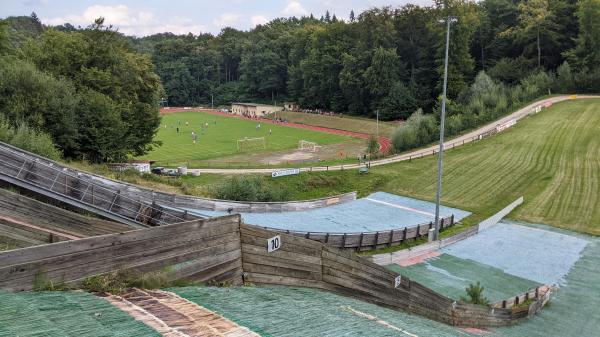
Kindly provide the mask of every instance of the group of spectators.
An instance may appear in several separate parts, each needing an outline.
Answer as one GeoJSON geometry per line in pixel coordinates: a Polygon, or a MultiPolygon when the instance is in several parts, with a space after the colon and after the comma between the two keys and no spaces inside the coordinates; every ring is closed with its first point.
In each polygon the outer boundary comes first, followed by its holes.
{"type": "Polygon", "coordinates": [[[300,112],[307,113],[317,114],[321,115],[334,116],[343,116],[343,114],[330,111],[324,111],[321,109],[301,109],[300,112]]]}

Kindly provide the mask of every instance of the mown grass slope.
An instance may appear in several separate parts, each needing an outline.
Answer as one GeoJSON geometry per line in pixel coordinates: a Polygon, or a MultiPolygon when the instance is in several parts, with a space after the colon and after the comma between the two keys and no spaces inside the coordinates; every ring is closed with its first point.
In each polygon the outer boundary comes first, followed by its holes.
{"type": "MultiPolygon", "coordinates": [[[[333,116],[299,112],[284,111],[282,112],[277,112],[277,117],[283,118],[291,122],[302,124],[318,126],[355,132],[371,134],[375,135],[377,130],[377,123],[375,119],[371,119],[351,116],[341,116],[337,115],[333,116]]],[[[379,134],[382,136],[390,137],[395,128],[400,124],[392,122],[385,122],[379,121],[379,134]]]]}
{"type": "MultiPolygon", "coordinates": [[[[600,235],[600,99],[570,101],[557,104],[541,113],[519,122],[517,126],[486,140],[446,152],[443,185],[443,199],[446,203],[473,211],[482,215],[489,215],[523,194],[526,203],[512,214],[511,218],[537,223],[543,223],[559,227],[600,235]]],[[[391,178],[381,187],[385,191],[409,195],[430,200],[435,195],[436,158],[431,157],[409,163],[402,163],[375,169],[376,174],[382,174],[391,178]]]]}
{"type": "MultiPolygon", "coordinates": [[[[514,219],[537,223],[542,223],[573,230],[600,235],[600,99],[583,99],[556,104],[541,113],[522,120],[516,126],[490,138],[445,151],[442,201],[447,205],[471,211],[476,214],[470,221],[480,220],[496,212],[520,196],[525,196],[525,203],[509,216],[514,219]]],[[[434,200],[436,185],[437,157],[427,157],[421,159],[372,168],[368,175],[360,175],[355,171],[316,173],[270,180],[268,182],[280,188],[291,187],[291,199],[312,198],[355,190],[362,196],[378,190],[429,200],[434,200]]]]}

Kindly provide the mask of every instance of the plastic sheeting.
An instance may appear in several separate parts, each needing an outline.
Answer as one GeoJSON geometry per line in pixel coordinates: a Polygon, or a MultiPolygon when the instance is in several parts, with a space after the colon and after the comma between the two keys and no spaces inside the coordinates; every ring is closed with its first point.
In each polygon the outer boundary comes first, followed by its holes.
{"type": "MultiPolygon", "coordinates": [[[[350,202],[333,206],[304,211],[273,213],[242,213],[242,217],[246,223],[275,228],[289,230],[317,232],[334,232],[343,233],[381,231],[409,227],[429,222],[434,220],[435,204],[430,202],[381,192],[371,194],[367,197],[350,202]]],[[[454,214],[456,222],[472,213],[449,207],[442,206],[440,210],[441,217],[445,217],[454,214]]],[[[191,212],[206,216],[215,216],[224,215],[224,212],[203,211],[187,209],[191,212]]]]}
{"type": "Polygon", "coordinates": [[[401,267],[394,264],[386,267],[408,277],[412,280],[416,281],[444,295],[457,300],[462,296],[466,296],[465,288],[470,284],[474,284],[478,281],[484,287],[484,291],[483,295],[492,302],[499,301],[526,291],[540,285],[541,284],[535,282],[505,273],[500,269],[496,268],[470,260],[461,259],[447,254],[444,254],[427,260],[422,263],[406,267],[401,267]]]}
{"type": "Polygon", "coordinates": [[[564,277],[579,258],[588,241],[579,237],[551,230],[546,227],[525,226],[518,223],[503,220],[503,221],[478,234],[443,249],[442,252],[464,259],[469,259],[501,269],[507,273],[548,285],[560,284],[564,277]]]}
{"type": "Polygon", "coordinates": [[[514,327],[497,329],[491,336],[538,337],[600,337],[600,239],[580,236],[584,239],[589,241],[580,258],[565,277],[559,290],[551,296],[551,303],[533,318],[514,327]]]}
{"type": "Polygon", "coordinates": [[[460,336],[468,334],[456,328],[412,315],[314,289],[304,289],[271,286],[265,287],[219,288],[182,288],[170,289],[186,299],[204,306],[264,336],[299,337],[313,336],[326,337],[355,336],[433,336],[460,336]],[[372,317],[367,318],[365,314],[372,317]]]}
{"type": "Polygon", "coordinates": [[[106,337],[110,336],[123,337],[161,337],[158,333],[149,327],[109,304],[106,300],[84,292],[32,292],[16,293],[0,292],[0,336],[13,337],[37,336],[42,337],[61,337],[65,336],[82,337],[106,337]]]}

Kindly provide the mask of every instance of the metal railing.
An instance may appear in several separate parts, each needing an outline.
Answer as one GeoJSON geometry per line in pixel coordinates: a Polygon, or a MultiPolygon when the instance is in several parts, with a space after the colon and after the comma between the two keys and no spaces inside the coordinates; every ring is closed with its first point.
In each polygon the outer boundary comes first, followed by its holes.
{"type": "MultiPolygon", "coordinates": [[[[397,244],[408,239],[413,239],[428,235],[429,229],[433,228],[433,222],[428,222],[406,227],[381,231],[363,232],[331,232],[305,231],[291,230],[262,226],[258,226],[264,229],[296,236],[299,236],[318,241],[334,247],[343,248],[350,248],[358,250],[365,249],[371,249],[376,246],[397,244]]],[[[440,220],[442,230],[446,229],[454,225],[454,214],[440,220]]]]}
{"type": "Polygon", "coordinates": [[[83,179],[79,173],[75,174],[69,172],[65,167],[55,166],[53,162],[48,163],[35,157],[32,159],[20,152],[0,144],[0,156],[6,156],[0,162],[0,179],[24,188],[106,217],[136,227],[146,227],[187,221],[186,217],[192,217],[186,211],[170,209],[151,203],[144,202],[121,194],[119,190],[114,190],[93,182],[89,179],[83,179]]]}

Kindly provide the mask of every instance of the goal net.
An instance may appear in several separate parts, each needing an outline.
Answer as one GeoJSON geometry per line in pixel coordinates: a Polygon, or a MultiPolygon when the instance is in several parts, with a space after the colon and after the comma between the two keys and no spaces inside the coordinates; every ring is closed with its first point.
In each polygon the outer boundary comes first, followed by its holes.
{"type": "Polygon", "coordinates": [[[316,152],[318,151],[320,147],[317,143],[304,140],[300,140],[299,143],[298,149],[302,151],[316,152]]]}
{"type": "Polygon", "coordinates": [[[249,138],[245,137],[247,138],[237,140],[237,150],[240,151],[258,150],[262,149],[266,149],[266,142],[265,137],[251,138],[249,138]]]}

